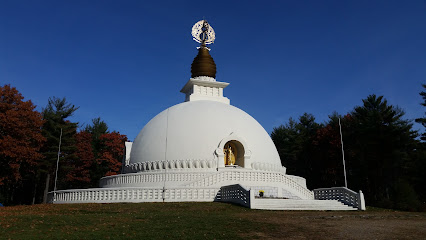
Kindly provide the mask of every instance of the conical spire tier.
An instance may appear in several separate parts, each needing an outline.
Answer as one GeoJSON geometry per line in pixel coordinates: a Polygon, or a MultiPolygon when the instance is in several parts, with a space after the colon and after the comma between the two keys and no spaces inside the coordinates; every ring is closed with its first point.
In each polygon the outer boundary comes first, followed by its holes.
{"type": "Polygon", "coordinates": [[[214,78],[216,78],[216,65],[207,48],[205,47],[200,47],[199,50],[198,55],[195,57],[191,66],[191,77],[193,78],[202,76],[206,76],[214,78]]]}

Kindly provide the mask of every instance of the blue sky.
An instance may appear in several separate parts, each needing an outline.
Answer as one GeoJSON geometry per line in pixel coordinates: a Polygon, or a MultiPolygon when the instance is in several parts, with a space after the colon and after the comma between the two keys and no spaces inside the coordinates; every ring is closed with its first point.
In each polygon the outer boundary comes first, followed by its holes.
{"type": "Polygon", "coordinates": [[[234,106],[242,109],[257,119],[268,132],[287,121],[289,117],[297,118],[305,112],[312,113],[319,122],[324,122],[333,111],[344,114],[350,111],[370,94],[383,95],[390,103],[404,109],[409,120],[425,115],[419,94],[426,79],[426,4],[424,0],[399,1],[223,1],[10,1],[0,0],[0,85],[9,84],[15,87],[40,110],[51,96],[63,97],[80,108],[71,119],[83,125],[100,116],[114,130],[127,135],[132,141],[146,123],[161,111],[184,100],[184,95],[179,92],[190,77],[190,66],[197,53],[197,44],[190,35],[192,24],[205,17],[216,31],[216,42],[209,47],[217,66],[217,80],[231,83],[224,92],[234,106]]]}

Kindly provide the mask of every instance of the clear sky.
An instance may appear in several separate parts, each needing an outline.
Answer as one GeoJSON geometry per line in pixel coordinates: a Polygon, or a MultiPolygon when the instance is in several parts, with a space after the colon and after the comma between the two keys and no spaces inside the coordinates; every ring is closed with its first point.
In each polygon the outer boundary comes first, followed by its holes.
{"type": "Polygon", "coordinates": [[[347,1],[188,1],[50,1],[0,0],[0,85],[9,84],[15,87],[40,110],[51,96],[63,97],[80,108],[71,119],[83,125],[100,116],[114,130],[127,135],[132,141],[149,120],[168,107],[183,102],[185,96],[179,92],[190,77],[190,66],[197,53],[197,43],[193,41],[190,33],[193,24],[203,18],[207,19],[216,32],[216,42],[209,47],[218,69],[217,80],[231,83],[223,92],[233,105],[252,115],[270,133],[273,128],[288,121],[289,117],[297,118],[305,112],[311,113],[322,123],[334,111],[345,115],[370,94],[383,95],[390,103],[404,109],[409,120],[425,115],[419,94],[426,79],[426,2],[422,0],[398,1],[363,1],[359,0],[347,1]]]}

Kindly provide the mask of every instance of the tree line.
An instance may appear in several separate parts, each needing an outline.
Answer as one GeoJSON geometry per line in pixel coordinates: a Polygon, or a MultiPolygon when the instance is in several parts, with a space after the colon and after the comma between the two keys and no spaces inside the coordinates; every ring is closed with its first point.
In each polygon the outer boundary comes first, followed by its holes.
{"type": "MultiPolygon", "coordinates": [[[[356,191],[363,190],[367,205],[372,206],[405,210],[425,210],[426,192],[426,179],[423,175],[426,171],[426,133],[421,134],[420,139],[417,131],[413,130],[413,122],[404,118],[404,110],[390,104],[383,96],[370,95],[351,111],[343,116],[335,112],[329,116],[329,120],[324,123],[316,123],[314,115],[305,113],[296,120],[291,118],[283,125],[274,128],[271,136],[278,150],[282,163],[287,169],[287,174],[291,174],[306,177],[308,189],[345,186],[342,146],[339,122],[340,118],[348,188],[356,191]]],[[[426,116],[414,120],[426,127],[426,116]]],[[[420,94],[424,101],[421,105],[426,106],[426,94],[423,90],[420,94]]]]}
{"type": "Polygon", "coordinates": [[[117,174],[120,170],[124,152],[123,147],[127,137],[115,131],[110,132],[106,123],[99,118],[93,119],[91,124],[79,127],[79,123],[70,121],[70,118],[79,108],[67,102],[65,98],[52,97],[48,99],[48,105],[39,112],[35,110],[36,106],[29,100],[25,101],[21,93],[15,88],[9,85],[0,86],[0,203],[7,205],[42,203],[46,201],[47,192],[54,190],[56,170],[57,169],[57,189],[84,188],[97,187],[100,177],[117,174]],[[57,168],[57,160],[59,156],[59,164],[57,168]]]}

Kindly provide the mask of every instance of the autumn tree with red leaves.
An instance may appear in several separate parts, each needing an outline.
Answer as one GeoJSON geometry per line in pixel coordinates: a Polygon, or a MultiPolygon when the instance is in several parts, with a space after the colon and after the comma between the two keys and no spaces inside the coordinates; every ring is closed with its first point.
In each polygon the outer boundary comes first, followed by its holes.
{"type": "MultiPolygon", "coordinates": [[[[350,129],[348,128],[353,122],[351,115],[348,114],[342,118],[341,116],[334,112],[329,118],[328,123],[317,131],[316,135],[312,143],[315,147],[316,157],[317,158],[315,170],[317,171],[317,179],[312,179],[319,184],[314,187],[335,186],[344,186],[343,160],[342,158],[340,129],[339,128],[339,117],[342,123],[343,139],[344,141],[348,141],[351,137],[350,129]]],[[[346,147],[345,155],[347,159],[353,155],[350,148],[346,147]]]]}
{"type": "Polygon", "coordinates": [[[117,132],[110,133],[105,122],[97,118],[92,121],[93,125],[87,126],[84,130],[77,133],[77,124],[67,119],[79,108],[68,103],[65,98],[49,98],[48,104],[41,113],[37,112],[31,101],[24,101],[22,95],[14,88],[9,85],[0,87],[0,202],[8,205],[15,204],[27,204],[43,202],[46,198],[47,192],[53,190],[54,178],[58,153],[58,145],[61,138],[61,151],[59,152],[58,189],[97,187],[100,178],[106,176],[119,173],[124,152],[124,143],[128,137],[117,132]]]}
{"type": "MultiPolygon", "coordinates": [[[[71,164],[65,178],[67,188],[81,188],[94,187],[98,186],[99,180],[103,177],[117,174],[120,172],[124,151],[124,144],[128,137],[117,132],[108,133],[104,133],[97,138],[93,138],[93,134],[87,131],[81,131],[75,135],[77,149],[76,154],[77,158],[71,164]],[[100,149],[98,151],[92,146],[96,146],[100,149]]],[[[108,131],[106,127],[104,131],[108,131]]]]}
{"type": "Polygon", "coordinates": [[[66,179],[68,188],[82,188],[97,187],[101,178],[106,176],[118,174],[120,171],[122,161],[124,153],[124,143],[128,140],[126,136],[114,131],[110,133],[108,130],[108,125],[99,117],[92,120],[92,124],[87,125],[75,136],[77,149],[76,154],[77,158],[73,164],[74,168],[68,170],[66,179]]]}
{"type": "Polygon", "coordinates": [[[24,97],[19,93],[17,89],[8,85],[0,86],[0,195],[0,201],[7,203],[13,202],[16,203],[29,203],[22,199],[31,199],[35,188],[35,172],[43,156],[39,151],[45,141],[41,132],[41,128],[43,124],[42,116],[39,112],[35,111],[35,107],[30,100],[24,101],[24,97]]]}
{"type": "Polygon", "coordinates": [[[117,132],[113,132],[111,133],[105,133],[99,136],[99,140],[91,140],[97,142],[92,142],[92,147],[95,143],[99,147],[99,151],[94,151],[96,158],[91,168],[91,187],[96,187],[99,183],[100,178],[107,176],[119,174],[121,168],[124,151],[124,145],[127,140],[127,137],[117,132]]]}
{"type": "Polygon", "coordinates": [[[124,147],[126,140],[127,142],[127,137],[117,132],[113,132],[111,133],[100,135],[100,139],[103,144],[103,149],[102,147],[100,158],[98,159],[98,163],[106,167],[107,172],[105,172],[105,176],[115,175],[119,173],[122,163],[124,152],[124,147]]]}
{"type": "Polygon", "coordinates": [[[91,178],[90,169],[93,164],[95,159],[92,146],[92,134],[85,131],[81,131],[75,135],[76,145],[76,153],[75,151],[76,158],[74,161],[67,163],[71,165],[66,175],[65,180],[68,184],[68,188],[83,188],[87,186],[91,182],[91,178]]]}

